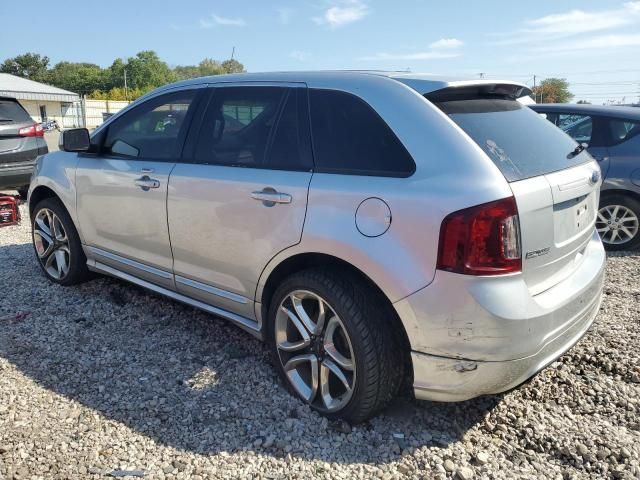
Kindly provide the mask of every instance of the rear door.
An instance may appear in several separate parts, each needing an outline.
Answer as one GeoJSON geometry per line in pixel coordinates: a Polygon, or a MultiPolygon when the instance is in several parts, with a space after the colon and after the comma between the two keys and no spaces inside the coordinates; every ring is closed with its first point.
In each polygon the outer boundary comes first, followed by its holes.
{"type": "Polygon", "coordinates": [[[199,128],[193,128],[183,161],[176,166],[170,177],[167,209],[177,290],[189,296],[247,317],[254,317],[253,301],[260,273],[272,257],[284,249],[300,241],[306,210],[308,189],[312,174],[312,165],[305,85],[299,84],[271,84],[257,85],[238,84],[212,88],[209,103],[199,122],[199,128]]]}
{"type": "Polygon", "coordinates": [[[517,203],[520,223],[524,278],[532,294],[537,294],[555,285],[567,277],[580,265],[585,247],[594,234],[595,219],[599,197],[600,171],[597,164],[586,150],[576,150],[577,142],[530,109],[513,100],[502,98],[471,98],[439,103],[440,108],[474,140],[501,171],[509,182],[517,203]]]}

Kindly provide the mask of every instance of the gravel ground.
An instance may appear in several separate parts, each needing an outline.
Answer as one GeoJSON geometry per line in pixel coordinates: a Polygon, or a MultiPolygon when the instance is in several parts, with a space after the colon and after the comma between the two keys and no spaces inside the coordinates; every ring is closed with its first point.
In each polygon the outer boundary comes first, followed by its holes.
{"type": "Polygon", "coordinates": [[[132,474],[153,478],[428,478],[640,478],[640,256],[637,252],[612,255],[608,258],[606,295],[596,323],[578,345],[526,385],[510,393],[456,404],[441,404],[400,399],[378,418],[356,427],[326,421],[284,391],[263,345],[237,328],[211,316],[112,279],[100,278],[79,287],[63,288],[45,281],[33,258],[27,214],[23,206],[23,225],[0,229],[0,276],[3,285],[0,301],[0,479],[91,478],[132,474]]]}

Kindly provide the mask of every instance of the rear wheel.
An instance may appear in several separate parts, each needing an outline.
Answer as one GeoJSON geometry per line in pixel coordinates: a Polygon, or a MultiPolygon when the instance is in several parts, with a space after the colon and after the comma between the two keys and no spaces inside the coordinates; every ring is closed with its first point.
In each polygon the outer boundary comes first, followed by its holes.
{"type": "Polygon", "coordinates": [[[630,197],[618,194],[604,196],[600,202],[600,206],[596,221],[596,228],[601,238],[606,249],[613,251],[631,249],[640,245],[640,202],[630,197]]]}
{"type": "Polygon", "coordinates": [[[297,273],[287,278],[274,294],[269,311],[269,341],[279,373],[291,391],[314,409],[331,418],[341,418],[354,423],[366,420],[382,409],[396,394],[404,376],[402,353],[398,339],[389,325],[389,311],[387,305],[358,278],[338,271],[314,269],[297,273]]]}
{"type": "Polygon", "coordinates": [[[77,231],[68,213],[60,201],[55,198],[46,198],[37,204],[33,211],[32,220],[32,232],[34,248],[38,262],[47,277],[54,282],[65,286],[77,284],[89,279],[90,275],[86,264],[86,260],[77,231]]]}

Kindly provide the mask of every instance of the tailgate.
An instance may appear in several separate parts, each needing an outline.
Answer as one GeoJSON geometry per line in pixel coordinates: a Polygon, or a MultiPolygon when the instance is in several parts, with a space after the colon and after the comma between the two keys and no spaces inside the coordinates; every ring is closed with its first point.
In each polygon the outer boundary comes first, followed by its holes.
{"type": "Polygon", "coordinates": [[[524,277],[531,294],[535,295],[549,289],[569,276],[581,264],[584,250],[593,234],[599,197],[600,178],[598,165],[594,160],[575,167],[516,182],[510,183],[518,208],[520,223],[523,265],[522,269],[524,277]]]}
{"type": "Polygon", "coordinates": [[[28,126],[29,125],[10,123],[12,124],[0,123],[0,154],[1,154],[18,150],[22,148],[26,139],[18,134],[21,127],[28,126]]]}
{"type": "Polygon", "coordinates": [[[502,173],[510,185],[518,208],[522,257],[522,272],[531,294],[543,292],[569,276],[581,263],[584,249],[593,234],[601,184],[599,167],[592,157],[565,133],[527,107],[509,97],[478,93],[468,96],[445,91],[428,96],[475,142],[502,173]]]}
{"type": "Polygon", "coordinates": [[[20,156],[8,155],[9,153],[19,151],[25,148],[26,138],[20,135],[20,129],[34,124],[33,120],[19,103],[15,99],[7,98],[0,98],[0,154],[7,154],[0,159],[0,163],[9,163],[22,161],[26,160],[20,156]]]}

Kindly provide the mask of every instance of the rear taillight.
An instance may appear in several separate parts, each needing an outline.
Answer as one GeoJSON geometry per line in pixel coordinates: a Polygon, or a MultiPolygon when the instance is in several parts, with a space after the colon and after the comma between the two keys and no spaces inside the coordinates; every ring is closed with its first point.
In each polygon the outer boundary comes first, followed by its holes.
{"type": "Polygon", "coordinates": [[[43,127],[39,124],[34,124],[30,126],[19,129],[19,135],[25,137],[43,137],[44,135],[43,127]]]}
{"type": "Polygon", "coordinates": [[[517,208],[514,197],[507,198],[458,211],[446,216],[441,227],[437,269],[471,275],[497,275],[522,271],[519,224],[517,208]]]}

